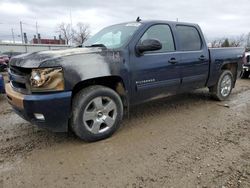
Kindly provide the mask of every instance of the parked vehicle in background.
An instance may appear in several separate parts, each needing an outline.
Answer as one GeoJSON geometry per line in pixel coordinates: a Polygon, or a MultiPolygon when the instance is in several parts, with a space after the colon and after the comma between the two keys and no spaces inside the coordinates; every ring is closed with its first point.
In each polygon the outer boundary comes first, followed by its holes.
{"type": "Polygon", "coordinates": [[[5,89],[4,84],[4,78],[0,73],[0,93],[5,93],[5,90],[4,87],[5,89]]]}
{"type": "Polygon", "coordinates": [[[6,70],[8,66],[9,60],[9,59],[8,55],[2,54],[0,54],[0,72],[2,72],[6,70]]]}
{"type": "Polygon", "coordinates": [[[1,54],[6,55],[10,58],[8,59],[10,59],[15,56],[22,54],[22,52],[14,52],[10,51],[8,52],[4,52],[1,54]]]}
{"type": "Polygon", "coordinates": [[[250,72],[250,52],[246,52],[245,55],[244,59],[243,70],[241,74],[241,78],[244,79],[245,79],[249,78],[250,72]]]}
{"type": "Polygon", "coordinates": [[[68,131],[68,124],[77,136],[86,141],[95,141],[109,137],[119,128],[124,112],[134,105],[175,94],[192,90],[199,88],[208,87],[213,96],[218,100],[226,100],[235,86],[236,80],[242,70],[243,59],[245,48],[230,48],[208,49],[200,27],[196,24],[165,21],[138,21],[119,24],[105,28],[86,41],[83,48],[78,48],[54,51],[35,52],[14,57],[11,59],[9,72],[10,84],[6,84],[6,91],[9,102],[17,113],[25,119],[43,128],[47,128],[57,132],[63,132],[68,131]]]}

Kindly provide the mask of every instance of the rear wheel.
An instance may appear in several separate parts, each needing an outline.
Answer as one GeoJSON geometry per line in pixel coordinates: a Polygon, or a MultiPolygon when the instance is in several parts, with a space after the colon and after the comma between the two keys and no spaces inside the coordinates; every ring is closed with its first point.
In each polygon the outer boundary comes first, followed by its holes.
{"type": "Polygon", "coordinates": [[[227,99],[231,93],[233,87],[234,79],[232,74],[231,71],[227,70],[224,70],[221,74],[216,84],[208,89],[210,89],[210,91],[216,99],[222,101],[227,99]]]}
{"type": "Polygon", "coordinates": [[[70,125],[74,133],[80,138],[86,141],[95,141],[99,140],[104,139],[110,136],[120,127],[120,123],[122,119],[123,115],[123,107],[122,102],[120,96],[116,92],[109,88],[101,86],[91,86],[84,89],[77,93],[73,100],[73,104],[72,108],[73,112],[70,125]]]}
{"type": "Polygon", "coordinates": [[[250,72],[248,71],[243,71],[241,75],[242,80],[243,79],[245,79],[249,78],[250,72]]]}

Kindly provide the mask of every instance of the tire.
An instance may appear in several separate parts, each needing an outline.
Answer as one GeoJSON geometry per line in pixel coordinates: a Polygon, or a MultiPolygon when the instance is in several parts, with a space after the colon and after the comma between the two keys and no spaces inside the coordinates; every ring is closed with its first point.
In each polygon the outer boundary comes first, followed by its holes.
{"type": "Polygon", "coordinates": [[[249,78],[250,72],[248,71],[243,71],[241,74],[241,79],[245,79],[249,78]]]}
{"type": "Polygon", "coordinates": [[[234,81],[233,74],[228,70],[224,70],[221,74],[216,84],[208,89],[210,89],[210,91],[216,100],[222,101],[227,99],[230,95],[233,87],[234,81]]]}
{"type": "Polygon", "coordinates": [[[95,86],[91,86],[83,89],[77,93],[73,99],[72,108],[72,115],[70,123],[71,128],[76,135],[81,139],[85,141],[90,142],[101,140],[110,137],[120,126],[121,121],[123,116],[123,106],[122,101],[120,97],[116,92],[109,88],[102,86],[97,85],[95,86]]]}

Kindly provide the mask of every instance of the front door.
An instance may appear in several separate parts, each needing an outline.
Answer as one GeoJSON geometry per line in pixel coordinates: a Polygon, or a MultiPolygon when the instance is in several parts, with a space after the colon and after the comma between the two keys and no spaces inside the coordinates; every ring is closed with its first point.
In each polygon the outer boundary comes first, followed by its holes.
{"type": "Polygon", "coordinates": [[[146,29],[145,33],[142,36],[138,42],[139,43],[146,39],[156,39],[160,41],[162,45],[162,49],[155,51],[149,51],[139,55],[132,55],[130,61],[131,69],[132,100],[131,98],[133,104],[147,101],[152,99],[164,97],[177,91],[180,85],[180,73],[178,65],[178,61],[180,60],[179,54],[175,51],[175,45],[171,29],[169,25],[165,24],[156,24],[158,25],[153,25],[146,29]]]}

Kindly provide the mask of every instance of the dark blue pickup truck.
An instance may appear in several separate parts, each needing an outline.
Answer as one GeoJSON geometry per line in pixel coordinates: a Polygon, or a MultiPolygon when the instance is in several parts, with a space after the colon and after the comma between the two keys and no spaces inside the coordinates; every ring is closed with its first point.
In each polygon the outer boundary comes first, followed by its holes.
{"type": "Polygon", "coordinates": [[[125,110],[127,110],[133,105],[198,88],[208,87],[213,96],[220,101],[228,98],[242,69],[244,48],[230,48],[208,49],[203,35],[199,26],[195,24],[165,21],[138,21],[119,24],[107,27],[96,34],[84,43],[83,47],[64,50],[35,52],[14,57],[10,60],[9,74],[10,82],[6,86],[8,100],[16,112],[25,119],[41,127],[59,132],[68,131],[69,126],[81,139],[87,141],[94,141],[110,137],[119,127],[125,110]]]}

